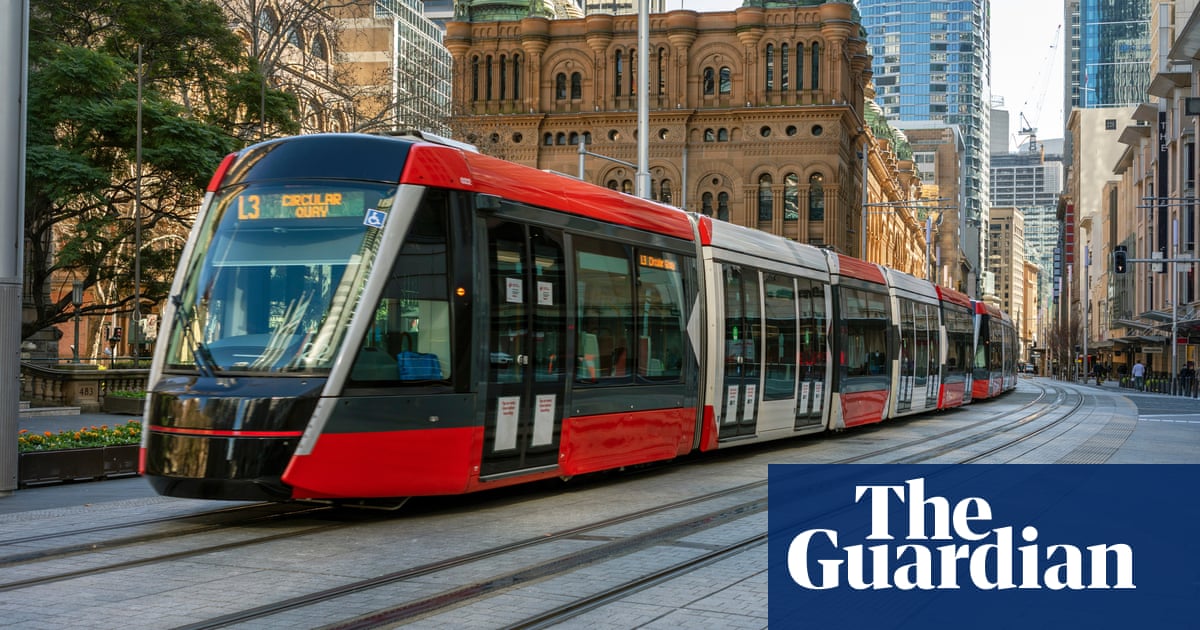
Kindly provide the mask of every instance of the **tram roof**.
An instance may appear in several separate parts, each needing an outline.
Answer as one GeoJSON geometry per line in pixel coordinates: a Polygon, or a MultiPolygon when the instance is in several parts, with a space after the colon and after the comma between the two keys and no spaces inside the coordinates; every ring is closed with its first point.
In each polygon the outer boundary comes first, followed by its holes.
{"type": "Polygon", "coordinates": [[[695,236],[688,215],[680,209],[585,182],[560,174],[541,170],[453,147],[426,142],[412,144],[400,183],[459,189],[494,195],[505,199],[694,241],[695,236]]]}

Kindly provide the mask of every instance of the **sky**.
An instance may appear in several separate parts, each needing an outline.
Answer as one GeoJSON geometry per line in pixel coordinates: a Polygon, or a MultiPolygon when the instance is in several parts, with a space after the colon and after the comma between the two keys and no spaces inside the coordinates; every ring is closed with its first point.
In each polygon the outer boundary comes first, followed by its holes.
{"type": "MultiPolygon", "coordinates": [[[[1004,98],[1004,108],[1010,112],[1010,145],[1013,149],[1024,139],[1017,134],[1023,124],[1019,115],[1024,114],[1031,127],[1038,129],[1038,140],[1063,138],[1063,53],[1068,47],[1067,35],[1060,27],[1063,21],[1063,2],[1055,0],[991,0],[992,98],[1004,98]]],[[[698,11],[717,11],[732,10],[742,5],[742,0],[667,0],[667,11],[682,8],[698,11]]]]}

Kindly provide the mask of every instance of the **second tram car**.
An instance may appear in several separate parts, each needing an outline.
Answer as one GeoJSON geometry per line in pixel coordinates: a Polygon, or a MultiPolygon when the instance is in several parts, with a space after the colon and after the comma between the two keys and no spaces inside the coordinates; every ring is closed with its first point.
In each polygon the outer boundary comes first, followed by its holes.
{"type": "Polygon", "coordinates": [[[366,499],[461,493],[556,476],[563,477],[806,433],[840,429],[983,398],[1009,388],[1004,351],[996,363],[994,391],[990,344],[1009,349],[1011,322],[996,310],[971,316],[965,296],[863,261],[421,138],[331,134],[288,138],[255,145],[227,158],[213,177],[175,279],[151,373],[143,443],[143,472],[159,493],[185,497],[236,499],[366,499]]]}
{"type": "Polygon", "coordinates": [[[974,311],[975,354],[972,393],[972,399],[981,400],[994,397],[1015,388],[1017,380],[1016,371],[1018,348],[1016,331],[1010,317],[997,306],[974,299],[973,303],[974,311]]]}

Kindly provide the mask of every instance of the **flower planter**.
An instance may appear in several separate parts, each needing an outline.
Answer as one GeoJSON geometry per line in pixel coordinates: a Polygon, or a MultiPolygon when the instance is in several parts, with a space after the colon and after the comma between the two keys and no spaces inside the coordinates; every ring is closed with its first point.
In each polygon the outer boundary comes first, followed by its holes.
{"type": "Polygon", "coordinates": [[[109,396],[103,398],[102,409],[105,413],[137,415],[142,415],[145,403],[145,399],[109,396]]]}
{"type": "Polygon", "coordinates": [[[138,473],[139,444],[114,446],[25,452],[19,454],[18,465],[18,487],[23,487],[71,481],[92,480],[138,473]]]}

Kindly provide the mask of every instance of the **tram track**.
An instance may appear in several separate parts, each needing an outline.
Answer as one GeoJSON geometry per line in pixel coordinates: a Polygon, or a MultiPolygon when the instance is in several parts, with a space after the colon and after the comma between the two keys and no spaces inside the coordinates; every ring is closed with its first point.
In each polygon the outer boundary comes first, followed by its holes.
{"type": "MultiPolygon", "coordinates": [[[[181,628],[196,629],[267,624],[311,627],[314,618],[333,628],[389,627],[414,621],[438,624],[463,609],[486,608],[492,600],[591,571],[607,563],[642,557],[645,550],[687,556],[659,565],[621,572],[621,580],[596,585],[564,601],[547,601],[522,618],[496,620],[512,627],[547,627],[753,549],[765,541],[766,479],[758,479],[654,506],[455,554],[449,544],[429,561],[412,562],[410,566],[358,576],[352,571],[334,580],[319,580],[290,597],[218,608],[207,620],[192,616],[181,628]],[[723,528],[742,528],[738,536],[718,536],[714,542],[696,543],[723,528]]],[[[322,549],[378,528],[403,541],[417,518],[428,531],[461,527],[459,518],[476,510],[464,504],[465,512],[438,503],[416,516],[355,512],[362,517],[346,520],[348,512],[307,505],[291,513],[242,518],[256,506],[242,506],[181,517],[139,520],[124,527],[153,527],[163,523],[238,515],[239,527],[208,523],[173,530],[175,536],[207,534],[224,538],[219,544],[155,554],[150,548],[172,536],[172,532],[135,534],[106,541],[78,543],[21,557],[16,553],[0,559],[0,575],[20,570],[24,577],[0,583],[0,592],[18,592],[55,582],[68,583],[97,575],[152,571],[205,556],[204,565],[241,565],[239,557],[262,558],[250,564],[271,564],[270,555],[281,543],[295,549],[322,549]],[[135,555],[113,563],[109,553],[94,567],[79,567],[78,558],[123,547],[135,555]],[[307,516],[332,520],[325,523],[287,522],[307,516]],[[70,555],[73,568],[67,571],[60,561],[70,555]]],[[[1083,396],[1070,397],[1068,389],[1037,384],[1039,391],[1029,401],[1011,401],[1004,409],[949,429],[937,428],[947,415],[910,417],[892,425],[881,437],[902,436],[867,452],[829,458],[830,462],[914,463],[966,452],[954,461],[974,461],[1022,443],[1068,420],[1082,404],[1083,396]],[[1005,440],[982,453],[967,447],[982,440],[1005,440]],[[905,429],[924,428],[925,436],[909,437],[905,429]]],[[[861,446],[834,439],[774,444],[773,449],[729,452],[727,462],[733,469],[755,460],[778,461],[781,448],[804,453],[810,448],[837,450],[861,446]]],[[[34,543],[121,530],[113,525],[10,539],[7,543],[34,543]]],[[[516,497],[515,503],[546,501],[547,505],[569,504],[575,492],[534,492],[516,497]]],[[[687,476],[702,468],[693,460],[648,471],[651,475],[687,476]]],[[[620,492],[619,487],[639,481],[626,478],[582,490],[590,495],[620,492]]],[[[388,553],[401,562],[406,557],[399,547],[388,553]]],[[[487,507],[486,502],[479,507],[507,513],[509,505],[487,507]]]]}
{"type": "MultiPolygon", "coordinates": [[[[329,511],[332,507],[301,504],[281,504],[257,503],[183,515],[153,518],[45,533],[0,541],[0,551],[51,541],[74,538],[86,538],[85,542],[72,542],[57,546],[31,549],[0,554],[0,569],[35,561],[46,561],[63,557],[167,540],[177,541],[181,537],[205,534],[227,529],[284,519],[306,517],[329,511]],[[127,531],[170,524],[185,523],[184,527],[124,535],[113,538],[91,538],[99,534],[127,531]],[[213,522],[189,524],[191,521],[217,519],[213,522]]],[[[6,585],[0,584],[1,591],[6,585]]]]}

